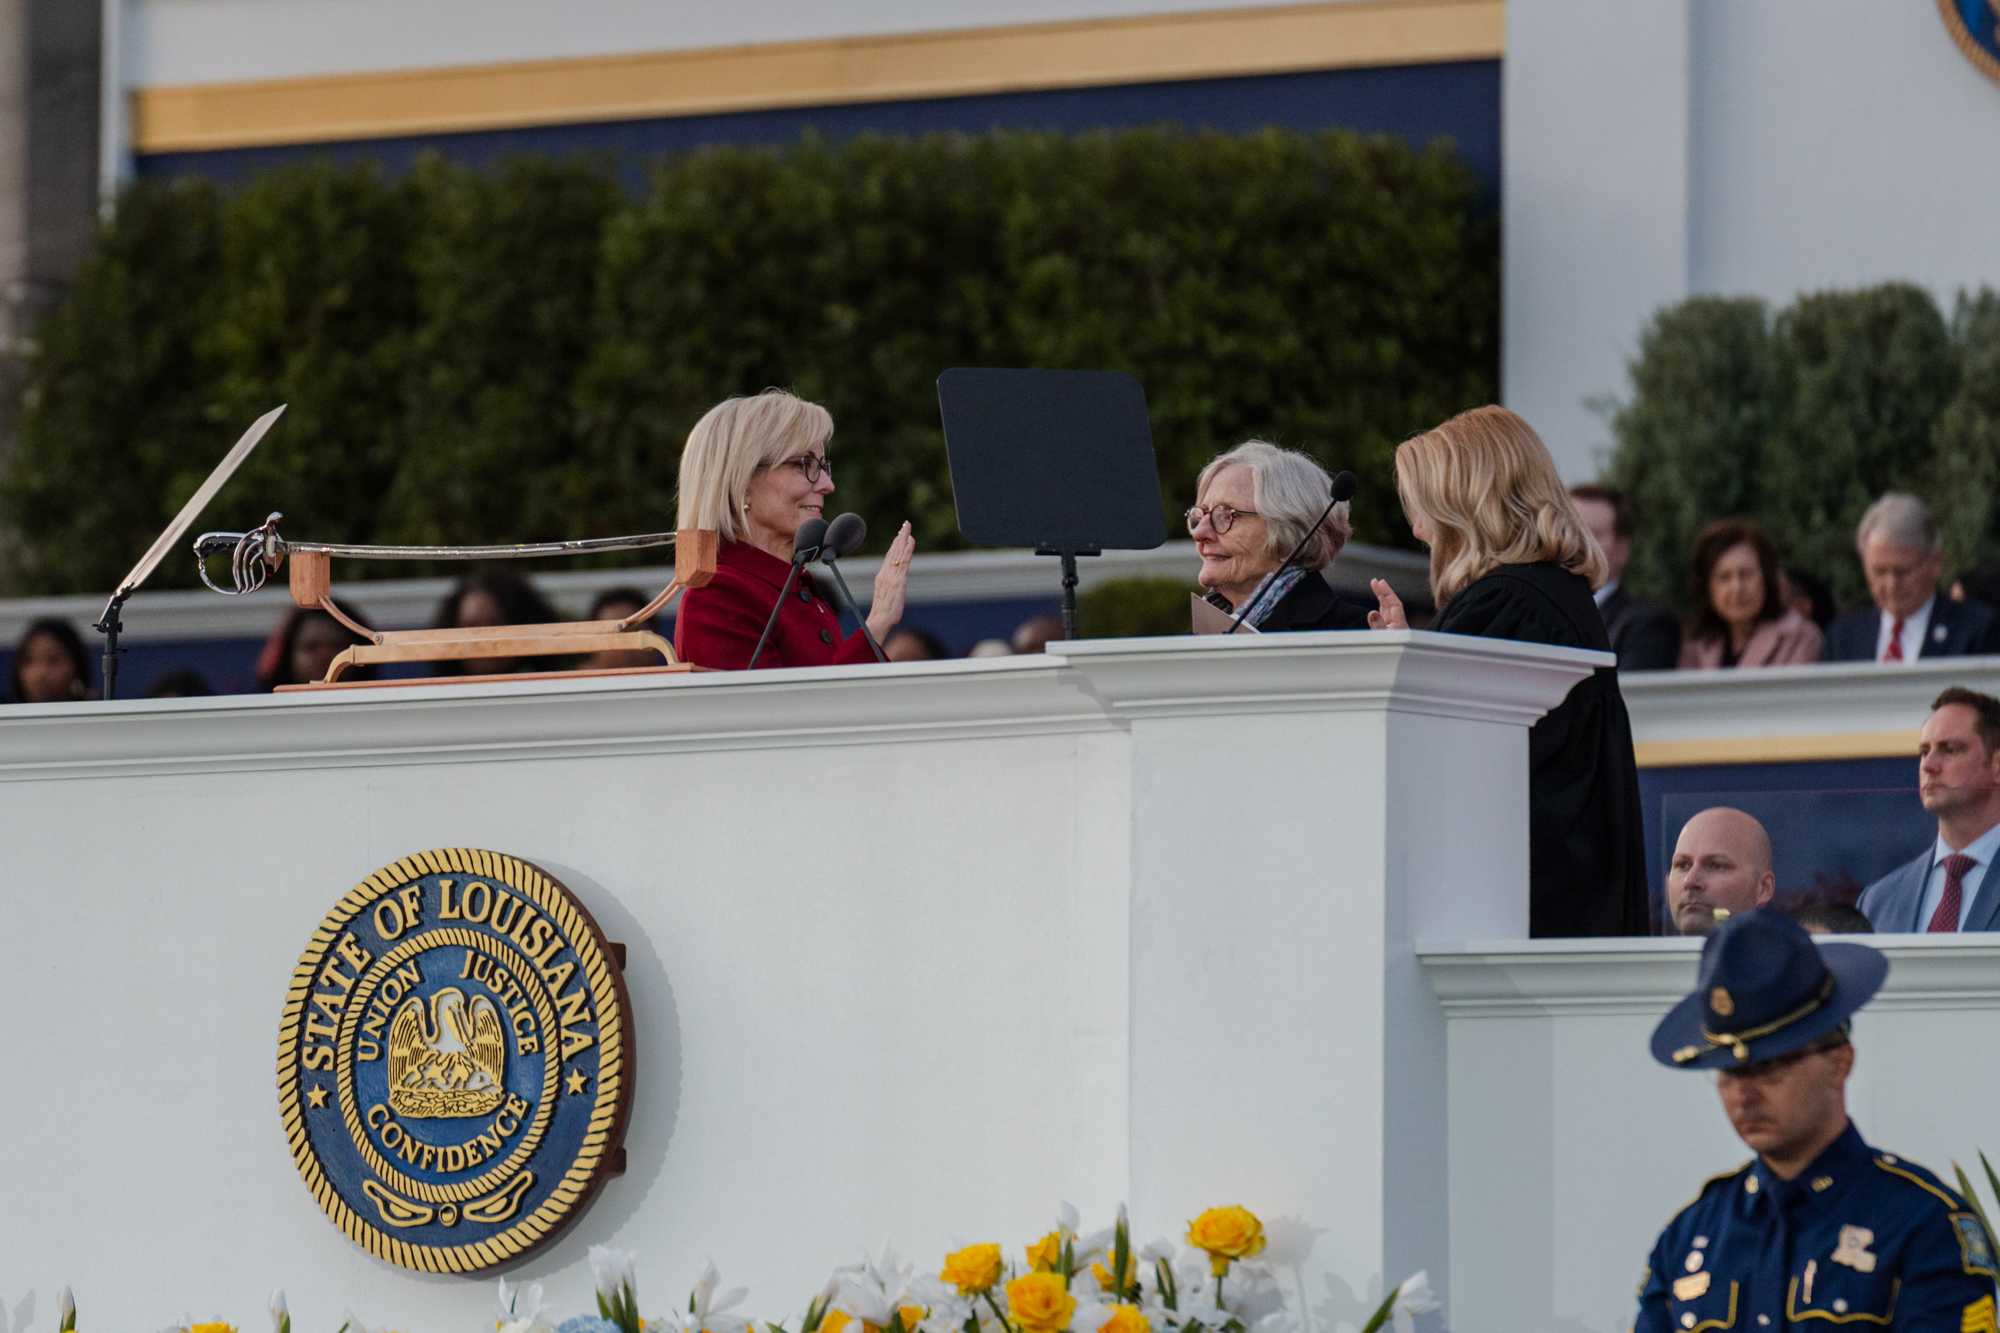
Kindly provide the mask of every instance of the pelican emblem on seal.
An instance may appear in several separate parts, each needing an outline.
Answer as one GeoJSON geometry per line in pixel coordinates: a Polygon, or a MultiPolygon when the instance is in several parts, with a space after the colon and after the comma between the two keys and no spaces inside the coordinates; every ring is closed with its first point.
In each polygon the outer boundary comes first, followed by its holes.
{"type": "Polygon", "coordinates": [[[438,990],[428,1007],[420,996],[405,1000],[392,1025],[388,1045],[389,1107],[398,1114],[416,1118],[470,1117],[488,1114],[501,1106],[505,1046],[498,1010],[484,994],[469,1002],[457,987],[438,990]]]}

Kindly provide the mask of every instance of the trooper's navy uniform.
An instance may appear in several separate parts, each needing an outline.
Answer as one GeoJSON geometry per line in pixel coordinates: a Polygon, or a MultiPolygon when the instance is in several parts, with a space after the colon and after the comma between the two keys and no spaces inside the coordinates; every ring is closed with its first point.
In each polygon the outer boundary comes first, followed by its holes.
{"type": "MultiPolygon", "coordinates": [[[[1635,1333],[1698,1333],[1702,1330],[1801,1331],[1884,1328],[1900,1333],[2000,1333],[1995,1306],[1996,1260],[1986,1229],[1961,1198],[1922,1167],[1868,1146],[1852,1123],[1795,1179],[1781,1181],[1759,1159],[1706,1182],[1696,1197],[1670,1222],[1653,1248],[1641,1286],[1635,1333]]],[[[1652,1043],[1656,1057],[1676,1068],[1743,1068],[1792,1054],[1836,1034],[1882,982],[1887,959],[1866,945],[1819,945],[1788,919],[1760,910],[1730,919],[1704,947],[1699,987],[1661,1023],[1652,1043]]]]}

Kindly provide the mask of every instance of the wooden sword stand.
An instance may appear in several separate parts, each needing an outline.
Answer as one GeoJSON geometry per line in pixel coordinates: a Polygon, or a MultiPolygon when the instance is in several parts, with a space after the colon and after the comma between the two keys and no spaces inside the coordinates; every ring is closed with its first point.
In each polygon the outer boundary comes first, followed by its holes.
{"type": "Polygon", "coordinates": [[[705,586],[714,576],[719,539],[713,531],[683,530],[675,535],[674,579],[646,606],[624,619],[483,627],[383,631],[366,628],[344,612],[332,596],[329,552],[294,548],[290,551],[289,590],[295,606],[322,611],[365,640],[338,653],[322,681],[277,687],[282,691],[378,687],[449,680],[453,683],[583,676],[679,673],[702,669],[678,659],[667,639],[652,631],[634,627],[648,623],[686,589],[705,586]],[[633,649],[658,652],[661,665],[631,668],[393,679],[381,681],[342,681],[342,676],[353,667],[389,663],[469,661],[491,658],[560,657],[633,649]]]}

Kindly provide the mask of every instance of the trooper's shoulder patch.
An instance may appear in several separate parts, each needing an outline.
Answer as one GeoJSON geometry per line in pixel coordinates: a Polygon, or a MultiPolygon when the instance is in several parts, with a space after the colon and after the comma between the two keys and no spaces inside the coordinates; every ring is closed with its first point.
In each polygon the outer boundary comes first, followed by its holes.
{"type": "Polygon", "coordinates": [[[1996,1265],[1992,1244],[1983,1224],[1977,1215],[1967,1212],[1952,1212],[1950,1219],[1961,1249],[1964,1269],[1969,1274],[2000,1277],[2000,1265],[1996,1265]]]}

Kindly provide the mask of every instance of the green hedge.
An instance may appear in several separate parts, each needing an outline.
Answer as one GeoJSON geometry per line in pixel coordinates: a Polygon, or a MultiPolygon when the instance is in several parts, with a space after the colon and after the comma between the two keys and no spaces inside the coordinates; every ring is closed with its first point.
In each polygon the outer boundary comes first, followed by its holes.
{"type": "MultiPolygon", "coordinates": [[[[960,545],[936,409],[935,376],[953,364],[1112,368],[1135,373],[1148,391],[1166,513],[1177,523],[1196,471],[1214,452],[1256,433],[1358,472],[1360,539],[1406,544],[1389,472],[1393,442],[1496,393],[1497,225],[1453,150],[1343,132],[1230,136],[1154,130],[1070,137],[1009,133],[705,151],[661,161],[643,200],[624,196],[606,163],[520,160],[487,175],[431,161],[401,180],[332,165],[287,169],[227,196],[199,184],[141,184],[121,199],[67,302],[47,320],[28,361],[21,437],[0,478],[0,520],[19,537],[0,576],[14,593],[107,589],[249,420],[279,400],[292,404],[285,420],[204,517],[203,527],[244,527],[282,509],[288,534],[322,540],[450,542],[595,535],[671,527],[677,453],[693,420],[719,397],[785,384],[834,411],[839,503],[860,510],[878,532],[910,516],[926,550],[960,545]]],[[[173,560],[162,575],[189,583],[189,561],[173,560]]],[[[410,571],[357,564],[341,577],[410,571]]]]}
{"type": "Polygon", "coordinates": [[[1959,569],[2000,552],[2000,299],[1987,291],[1962,301],[1949,325],[1927,292],[1905,283],[1859,290],[1808,294],[1773,318],[1761,301],[1700,297],[1661,311],[1644,331],[1631,371],[1631,396],[1614,414],[1615,449],[1608,478],[1632,494],[1640,521],[1627,580],[1641,590],[1683,605],[1692,538],[1705,521],[1729,514],[1750,514],[1769,529],[1786,562],[1826,576],[1844,605],[1866,596],[1851,537],[1865,506],[1887,489],[1911,490],[1930,501],[1945,531],[1948,568],[1959,569]]]}

